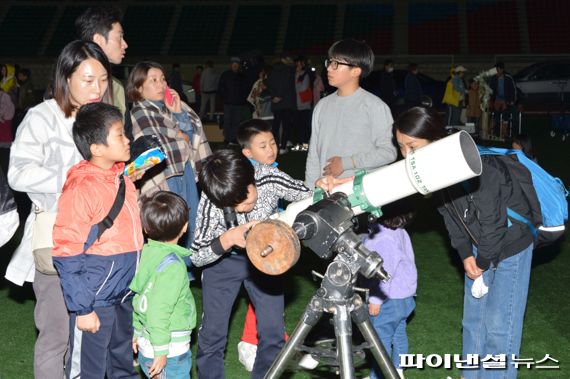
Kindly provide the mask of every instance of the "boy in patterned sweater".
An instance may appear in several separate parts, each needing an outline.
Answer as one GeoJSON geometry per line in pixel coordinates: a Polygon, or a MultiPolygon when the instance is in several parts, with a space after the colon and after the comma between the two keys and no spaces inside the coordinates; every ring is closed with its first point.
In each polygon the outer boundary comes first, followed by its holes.
{"type": "Polygon", "coordinates": [[[234,302],[243,284],[257,312],[257,324],[259,336],[259,343],[252,378],[262,378],[284,344],[284,304],[282,278],[265,275],[251,265],[244,250],[246,232],[258,222],[264,220],[277,211],[278,200],[297,201],[311,196],[312,192],[300,180],[296,180],[274,167],[263,165],[253,166],[241,152],[221,149],[206,159],[200,174],[203,191],[198,210],[198,216],[191,260],[195,266],[206,266],[202,272],[203,318],[198,337],[197,367],[199,378],[224,378],[224,351],[227,340],[228,324],[234,302]],[[234,223],[226,216],[234,214],[234,223]]]}

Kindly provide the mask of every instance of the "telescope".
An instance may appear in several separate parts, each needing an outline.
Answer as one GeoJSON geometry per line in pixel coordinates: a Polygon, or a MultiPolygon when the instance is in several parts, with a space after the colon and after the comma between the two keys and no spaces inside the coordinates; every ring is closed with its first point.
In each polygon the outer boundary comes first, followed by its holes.
{"type": "MultiPolygon", "coordinates": [[[[321,258],[326,259],[333,255],[334,245],[338,238],[351,230],[352,225],[346,222],[354,216],[367,212],[377,217],[381,217],[381,206],[417,193],[426,195],[481,174],[482,168],[481,159],[475,143],[467,132],[461,131],[408,153],[406,158],[368,173],[362,171],[356,174],[354,180],[335,187],[330,194],[343,193],[348,201],[341,201],[337,194],[336,201],[326,200],[322,191],[317,190],[313,197],[292,203],[283,211],[272,216],[270,220],[259,223],[249,233],[246,243],[247,254],[256,268],[269,275],[279,275],[285,272],[296,263],[300,255],[300,240],[321,258]],[[339,205],[340,200],[347,211],[342,216],[326,210],[339,205]]],[[[381,273],[369,268],[364,276],[379,276],[382,280],[387,278],[381,273]]],[[[355,246],[359,249],[365,249],[360,246],[355,246]]]]}
{"type": "Polygon", "coordinates": [[[479,175],[482,171],[482,162],[476,146],[469,133],[462,131],[408,153],[405,159],[369,173],[359,172],[352,181],[338,186],[328,196],[318,189],[313,197],[290,204],[284,211],[257,225],[249,232],[246,241],[246,248],[249,259],[260,271],[270,275],[281,275],[296,263],[300,254],[300,241],[323,259],[335,258],[327,268],[319,288],[308,304],[300,321],[287,342],[266,374],[264,379],[276,379],[283,373],[287,363],[297,351],[305,351],[318,358],[332,357],[342,379],[354,379],[353,355],[366,348],[370,350],[386,378],[395,379],[400,378],[370,321],[366,304],[358,294],[355,286],[358,274],[386,281],[391,276],[383,269],[381,256],[368,250],[354,231],[355,216],[365,212],[380,218],[382,206],[418,192],[425,195],[479,175]],[[337,346],[329,349],[310,348],[303,345],[305,338],[324,313],[332,313],[337,346]],[[359,328],[366,342],[364,347],[352,347],[352,325],[350,319],[359,328]]]}

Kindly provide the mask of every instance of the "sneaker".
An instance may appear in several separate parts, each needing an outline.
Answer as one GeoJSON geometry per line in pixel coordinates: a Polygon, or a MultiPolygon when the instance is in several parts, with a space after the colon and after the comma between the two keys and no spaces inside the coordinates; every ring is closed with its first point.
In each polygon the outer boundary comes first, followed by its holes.
{"type": "Polygon", "coordinates": [[[309,145],[308,143],[303,143],[305,144],[302,144],[300,152],[301,151],[308,151],[309,149],[309,145]]]}
{"type": "Polygon", "coordinates": [[[291,141],[287,141],[286,143],[286,147],[289,148],[293,146],[293,143],[291,141]]]}
{"type": "Polygon", "coordinates": [[[256,357],[257,345],[251,344],[244,341],[240,341],[237,346],[238,352],[238,356],[240,363],[242,363],[248,372],[252,372],[256,357]]]}
{"type": "Polygon", "coordinates": [[[283,148],[279,150],[279,154],[282,155],[288,153],[288,149],[287,148],[283,148]]]}
{"type": "Polygon", "coordinates": [[[301,367],[310,370],[316,369],[315,368],[319,365],[319,361],[315,360],[311,354],[305,354],[301,359],[298,364],[301,367]]]}
{"type": "Polygon", "coordinates": [[[302,147],[302,145],[300,144],[298,144],[296,145],[292,147],[291,146],[291,151],[301,151],[302,147]]]}

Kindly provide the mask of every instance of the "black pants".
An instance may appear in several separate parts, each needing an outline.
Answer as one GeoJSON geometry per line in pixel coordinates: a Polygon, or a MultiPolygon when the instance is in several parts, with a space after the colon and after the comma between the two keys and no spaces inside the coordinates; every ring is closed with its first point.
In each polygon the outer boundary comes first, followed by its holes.
{"type": "Polygon", "coordinates": [[[236,142],[236,138],[237,130],[242,119],[242,105],[236,105],[224,104],[224,122],[223,126],[224,142],[227,143],[232,142],[236,142]]]}
{"type": "Polygon", "coordinates": [[[94,308],[100,321],[100,329],[97,333],[81,332],[76,327],[76,317],[73,313],[70,317],[70,345],[69,358],[66,368],[66,378],[99,379],[104,378],[106,373],[108,378],[127,378],[138,379],[139,376],[133,367],[132,339],[133,335],[132,316],[133,310],[131,301],[127,300],[123,303],[107,307],[94,308]]]}
{"type": "Polygon", "coordinates": [[[282,279],[278,277],[272,277],[264,274],[255,269],[244,254],[230,254],[204,269],[202,275],[203,317],[198,336],[198,348],[196,360],[198,375],[200,379],[213,378],[217,379],[225,377],[224,366],[224,351],[226,346],[229,321],[235,300],[243,283],[256,312],[259,341],[256,358],[251,378],[262,378],[268,370],[271,364],[284,345],[284,304],[282,279]]]}
{"type": "Polygon", "coordinates": [[[274,116],[273,125],[273,133],[275,138],[278,145],[281,149],[285,149],[287,142],[290,138],[291,130],[293,126],[293,122],[295,114],[295,111],[291,109],[286,109],[282,110],[277,110],[273,111],[274,116]],[[282,128],[282,134],[280,134],[280,125],[282,128]]]}
{"type": "Polygon", "coordinates": [[[295,124],[294,128],[295,128],[297,132],[298,142],[301,143],[309,143],[311,134],[311,124],[312,112],[311,108],[306,110],[297,110],[295,116],[295,124]]]}

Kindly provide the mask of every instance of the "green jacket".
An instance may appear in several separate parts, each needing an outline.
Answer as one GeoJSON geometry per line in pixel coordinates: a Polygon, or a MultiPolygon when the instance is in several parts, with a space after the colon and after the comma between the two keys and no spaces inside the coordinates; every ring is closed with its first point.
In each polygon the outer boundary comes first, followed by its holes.
{"type": "Polygon", "coordinates": [[[196,309],[194,299],[190,290],[186,265],[182,258],[190,255],[191,251],[177,245],[150,240],[143,248],[141,260],[136,274],[130,285],[130,289],[137,294],[133,297],[133,323],[135,337],[143,336],[151,342],[155,355],[168,355],[169,343],[174,342],[187,342],[190,338],[190,331],[196,326],[196,309]]]}

